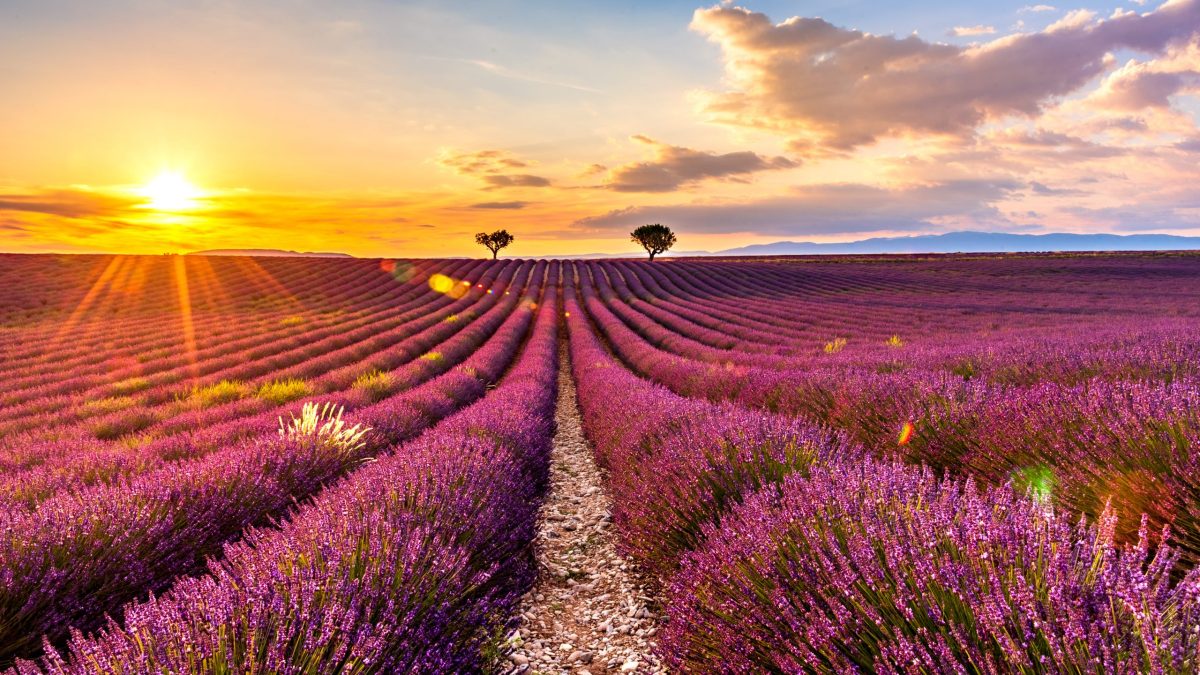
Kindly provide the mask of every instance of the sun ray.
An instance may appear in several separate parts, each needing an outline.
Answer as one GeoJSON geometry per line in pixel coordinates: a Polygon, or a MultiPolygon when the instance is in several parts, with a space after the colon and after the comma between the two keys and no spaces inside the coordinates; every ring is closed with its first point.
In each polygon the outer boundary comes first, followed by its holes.
{"type": "Polygon", "coordinates": [[[186,260],[184,256],[175,256],[174,263],[174,277],[178,300],[181,323],[184,352],[188,363],[192,379],[198,378],[198,352],[196,344],[186,260]]]}
{"type": "Polygon", "coordinates": [[[55,334],[51,343],[51,348],[57,347],[66,336],[73,332],[95,302],[109,287],[112,279],[122,268],[129,264],[129,258],[125,256],[112,256],[102,272],[55,334]]]}
{"type": "Polygon", "coordinates": [[[254,259],[250,257],[237,256],[233,258],[243,270],[248,278],[256,287],[274,297],[282,299],[289,307],[303,309],[307,308],[301,300],[254,259]]]}
{"type": "Polygon", "coordinates": [[[137,291],[131,286],[131,280],[135,278],[141,270],[146,269],[151,263],[145,256],[126,256],[127,262],[119,273],[109,282],[107,292],[97,302],[89,314],[98,317],[107,317],[127,312],[131,306],[135,309],[144,305],[140,302],[134,302],[133,294],[137,291]]]}
{"type": "Polygon", "coordinates": [[[219,273],[214,269],[211,259],[205,256],[193,256],[188,258],[196,283],[203,298],[202,308],[209,310],[220,310],[232,307],[233,302],[221,281],[219,273]]]}

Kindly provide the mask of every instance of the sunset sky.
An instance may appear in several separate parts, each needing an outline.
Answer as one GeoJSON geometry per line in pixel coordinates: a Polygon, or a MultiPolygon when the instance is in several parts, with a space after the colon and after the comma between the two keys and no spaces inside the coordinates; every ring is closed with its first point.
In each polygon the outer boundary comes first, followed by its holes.
{"type": "Polygon", "coordinates": [[[780,240],[832,241],[967,229],[1012,232],[1159,232],[1200,235],[1200,0],[1059,4],[843,1],[703,5],[684,2],[430,2],[267,0],[256,2],[3,0],[0,17],[0,250],[158,253],[220,248],[280,248],[384,256],[482,255],[471,235],[503,226],[518,236],[510,256],[634,251],[627,232],[641,223],[662,222],[678,231],[681,250],[712,250],[780,240]]]}

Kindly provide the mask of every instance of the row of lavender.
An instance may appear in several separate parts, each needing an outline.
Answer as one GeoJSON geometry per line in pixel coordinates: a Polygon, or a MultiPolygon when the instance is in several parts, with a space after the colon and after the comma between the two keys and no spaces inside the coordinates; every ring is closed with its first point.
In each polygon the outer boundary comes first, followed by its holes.
{"type": "MultiPolygon", "coordinates": [[[[250,526],[264,523],[392,444],[409,438],[479,397],[504,371],[529,329],[548,265],[522,265],[522,282],[511,295],[478,293],[496,303],[459,331],[440,334],[439,358],[418,360],[403,379],[404,387],[372,397],[335,395],[331,401],[353,408],[354,419],[375,429],[362,443],[345,446],[278,437],[274,431],[281,408],[161,439],[147,452],[115,449],[110,453],[67,453],[57,472],[19,475],[4,486],[35,502],[30,511],[10,503],[1,515],[3,535],[0,548],[0,660],[36,654],[43,635],[59,645],[70,629],[93,630],[109,612],[119,617],[124,602],[167,588],[176,578],[202,568],[205,557],[219,553],[223,544],[250,526]]],[[[298,410],[299,402],[285,410],[298,410]]]]}
{"type": "MultiPolygon", "coordinates": [[[[20,662],[18,673],[302,672],[463,672],[484,667],[489,643],[497,638],[534,574],[531,551],[538,500],[546,481],[557,369],[556,304],[550,293],[517,364],[487,397],[449,418],[415,440],[380,453],[373,462],[297,509],[279,529],[251,529],[242,542],[227,547],[223,560],[210,562],[209,575],[181,580],[164,596],[126,607],[124,622],[113,621],[92,637],[76,632],[65,656],[51,650],[41,663],[20,662]]],[[[293,438],[303,444],[348,450],[359,436],[338,432],[293,438]]],[[[390,403],[358,420],[389,423],[397,412],[390,403]]],[[[376,429],[362,438],[379,437],[376,429]]]]}
{"type": "MultiPolygon", "coordinates": [[[[414,359],[437,342],[436,335],[446,336],[464,328],[496,304],[497,296],[476,289],[455,299],[432,291],[423,280],[397,286],[418,297],[395,307],[384,306],[361,327],[356,320],[288,336],[251,336],[265,343],[258,348],[231,342],[222,352],[199,364],[197,372],[175,369],[141,378],[137,389],[112,396],[108,385],[69,396],[37,399],[35,409],[7,408],[6,413],[17,418],[8,424],[0,422],[5,432],[5,449],[0,458],[6,468],[20,468],[20,445],[30,440],[60,441],[100,436],[101,441],[121,434],[97,434],[97,429],[119,428],[121,418],[133,411],[149,418],[143,427],[135,428],[142,442],[217,418],[247,414],[287,399],[290,391],[273,391],[275,383],[299,384],[299,394],[334,392],[349,387],[359,375],[394,368],[414,359]],[[24,429],[33,424],[39,435],[13,433],[15,424],[24,429]]],[[[489,281],[517,282],[518,294],[532,267],[515,265],[486,272],[489,281]]]]}
{"type": "Polygon", "coordinates": [[[39,282],[40,271],[57,259],[49,256],[35,256],[16,261],[4,271],[22,276],[22,282],[13,286],[38,297],[27,300],[49,314],[36,322],[19,322],[8,311],[0,311],[4,327],[0,337],[0,350],[29,377],[29,382],[17,378],[2,385],[5,392],[22,388],[37,376],[69,368],[90,374],[106,367],[116,357],[132,358],[147,364],[174,361],[181,364],[184,355],[178,352],[182,300],[191,311],[197,350],[221,346],[252,328],[272,329],[282,316],[297,315],[317,318],[327,312],[365,310],[389,291],[385,278],[374,265],[299,264],[295,261],[258,261],[250,258],[213,262],[205,258],[151,258],[132,256],[116,256],[96,260],[91,270],[81,263],[60,273],[64,288],[56,293],[52,283],[39,282]],[[132,284],[119,271],[130,268],[144,271],[147,278],[132,284]],[[138,308],[133,317],[123,318],[119,313],[132,307],[138,308]],[[208,294],[220,299],[219,303],[204,302],[208,294]],[[207,293],[209,284],[220,290],[207,293]]]}
{"type": "Polygon", "coordinates": [[[869,279],[833,278],[846,285],[840,291],[810,297],[802,287],[763,302],[757,292],[769,283],[785,289],[798,283],[781,273],[769,282],[751,275],[756,266],[748,263],[699,278],[685,286],[675,280],[688,265],[661,266],[666,271],[628,264],[601,262],[587,266],[602,296],[625,321],[665,350],[707,360],[750,367],[805,369],[856,368],[867,372],[934,371],[998,383],[1078,382],[1098,373],[1166,379],[1195,372],[1198,348],[1190,337],[1199,321],[1188,298],[1200,303],[1200,293],[1180,282],[1142,290],[1112,287],[1113,279],[1097,279],[1099,289],[1069,305],[1062,299],[1054,309],[1040,306],[1051,290],[1037,287],[1036,277],[1016,276],[985,290],[971,286],[950,291],[930,285],[904,290],[924,278],[914,273],[894,279],[895,288],[875,290],[869,279]],[[929,325],[914,319],[934,307],[939,315],[954,307],[970,306],[970,316],[956,317],[950,326],[929,325]],[[1163,297],[1175,305],[1163,308],[1163,297]]]}
{"type": "MultiPolygon", "coordinates": [[[[0,484],[0,500],[10,508],[33,505],[66,488],[76,489],[146,473],[168,462],[199,457],[235,441],[272,431],[279,414],[297,410],[306,402],[331,401],[353,410],[395,392],[410,389],[455,366],[470,355],[523,301],[520,292],[531,275],[537,278],[534,289],[540,288],[542,267],[520,269],[516,295],[483,295],[486,300],[464,313],[461,321],[438,321],[405,340],[370,354],[367,364],[373,368],[381,364],[396,365],[393,370],[371,370],[379,373],[371,390],[355,387],[350,373],[363,371],[367,365],[354,361],[311,382],[330,386],[310,387],[316,393],[281,407],[262,400],[235,401],[179,417],[166,431],[171,433],[131,448],[121,439],[101,442],[93,439],[63,440],[50,443],[26,442],[19,445],[20,457],[37,461],[29,468],[12,462],[0,484]],[[416,357],[435,346],[438,359],[416,357]],[[341,373],[340,389],[331,377],[341,373]]],[[[319,358],[312,361],[325,364],[329,359],[319,358]]],[[[355,345],[355,353],[363,351],[363,347],[355,345]]]]}
{"type": "MultiPolygon", "coordinates": [[[[9,393],[2,418],[25,422],[26,428],[43,428],[41,422],[28,426],[30,416],[54,414],[108,397],[132,398],[141,403],[156,405],[186,397],[193,389],[224,380],[258,377],[278,369],[303,363],[307,359],[362,343],[370,335],[376,342],[385,338],[379,334],[421,318],[428,319],[454,300],[429,288],[421,278],[406,284],[396,284],[389,275],[381,272],[365,279],[352,279],[347,285],[357,282],[363,292],[378,294],[371,309],[351,317],[340,315],[308,323],[302,315],[293,315],[266,327],[251,319],[246,322],[240,314],[222,320],[242,327],[217,345],[185,354],[178,331],[162,336],[159,349],[140,347],[137,362],[119,367],[121,348],[105,347],[105,358],[90,370],[65,362],[57,373],[39,373],[36,377],[37,385],[9,393]]],[[[166,310],[160,321],[171,322],[178,312],[166,310]]]]}
{"type": "MultiPolygon", "coordinates": [[[[773,367],[730,366],[721,350],[700,346],[686,334],[671,332],[638,311],[642,303],[626,304],[611,292],[607,276],[587,268],[581,270],[584,298],[600,329],[626,364],[677,393],[798,416],[822,426],[843,430],[877,455],[969,475],[989,485],[1013,484],[1021,491],[1031,489],[1070,512],[1099,518],[1108,504],[1125,514],[1148,513],[1154,533],[1170,523],[1190,563],[1200,557],[1200,474],[1195,449],[1200,443],[1200,342],[1194,338],[1199,327],[1191,318],[1167,329],[1147,319],[1111,319],[1107,331],[1086,335],[1044,336],[1040,344],[1019,343],[1008,361],[992,353],[992,365],[1007,363],[1010,371],[1023,370],[1022,384],[992,381],[939,368],[878,369],[836,360],[829,364],[798,369],[791,359],[779,357],[773,367]],[[1078,366],[1074,377],[1056,377],[1073,369],[1078,366]]],[[[1119,533],[1126,541],[1137,537],[1136,519],[1125,519],[1119,533]]],[[[958,336],[954,351],[971,354],[972,334],[958,336]]],[[[911,348],[882,346],[878,348],[901,355],[911,348]]]]}
{"type": "MultiPolygon", "coordinates": [[[[977,489],[973,483],[937,478],[929,469],[879,459],[846,437],[790,417],[684,397],[635,376],[605,350],[603,324],[619,321],[587,294],[582,306],[566,288],[573,361],[587,433],[611,475],[617,520],[626,550],[660,578],[667,592],[668,627],[660,649],[674,666],[703,672],[717,664],[728,672],[796,672],[808,669],[953,672],[1063,671],[1076,672],[1192,671],[1200,665],[1200,572],[1179,573],[1176,553],[1163,536],[1154,547],[1145,525],[1132,545],[1116,540],[1117,516],[1109,509],[1096,522],[1073,525],[1068,514],[1037,498],[1005,485],[977,489]],[[605,392],[621,391],[627,404],[614,411],[605,392]]],[[[626,333],[609,341],[620,353],[626,333]]]]}

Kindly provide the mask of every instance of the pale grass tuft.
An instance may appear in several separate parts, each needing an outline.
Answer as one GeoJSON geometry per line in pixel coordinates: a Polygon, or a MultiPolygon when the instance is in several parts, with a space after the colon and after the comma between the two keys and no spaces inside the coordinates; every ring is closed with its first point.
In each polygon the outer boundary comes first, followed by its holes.
{"type": "Polygon", "coordinates": [[[829,354],[835,354],[843,350],[847,343],[847,339],[839,337],[825,344],[823,348],[824,353],[829,354]]]}
{"type": "Polygon", "coordinates": [[[347,453],[361,449],[365,444],[365,436],[371,429],[359,423],[349,427],[342,417],[345,408],[327,402],[320,405],[314,402],[304,403],[299,417],[293,414],[288,422],[279,416],[279,436],[285,439],[298,439],[311,438],[323,444],[337,448],[347,453]]]}

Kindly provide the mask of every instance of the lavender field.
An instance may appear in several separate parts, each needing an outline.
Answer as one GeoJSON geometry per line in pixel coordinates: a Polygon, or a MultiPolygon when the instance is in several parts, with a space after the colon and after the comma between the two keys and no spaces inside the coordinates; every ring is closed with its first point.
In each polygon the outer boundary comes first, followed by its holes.
{"type": "Polygon", "coordinates": [[[0,539],[0,669],[10,673],[775,672],[1198,672],[1200,657],[1200,254],[1126,253],[743,258],[589,261],[165,256],[0,255],[0,539]],[[613,568],[640,591],[610,599],[613,568]],[[566,460],[566,426],[584,459],[566,460]]]}

